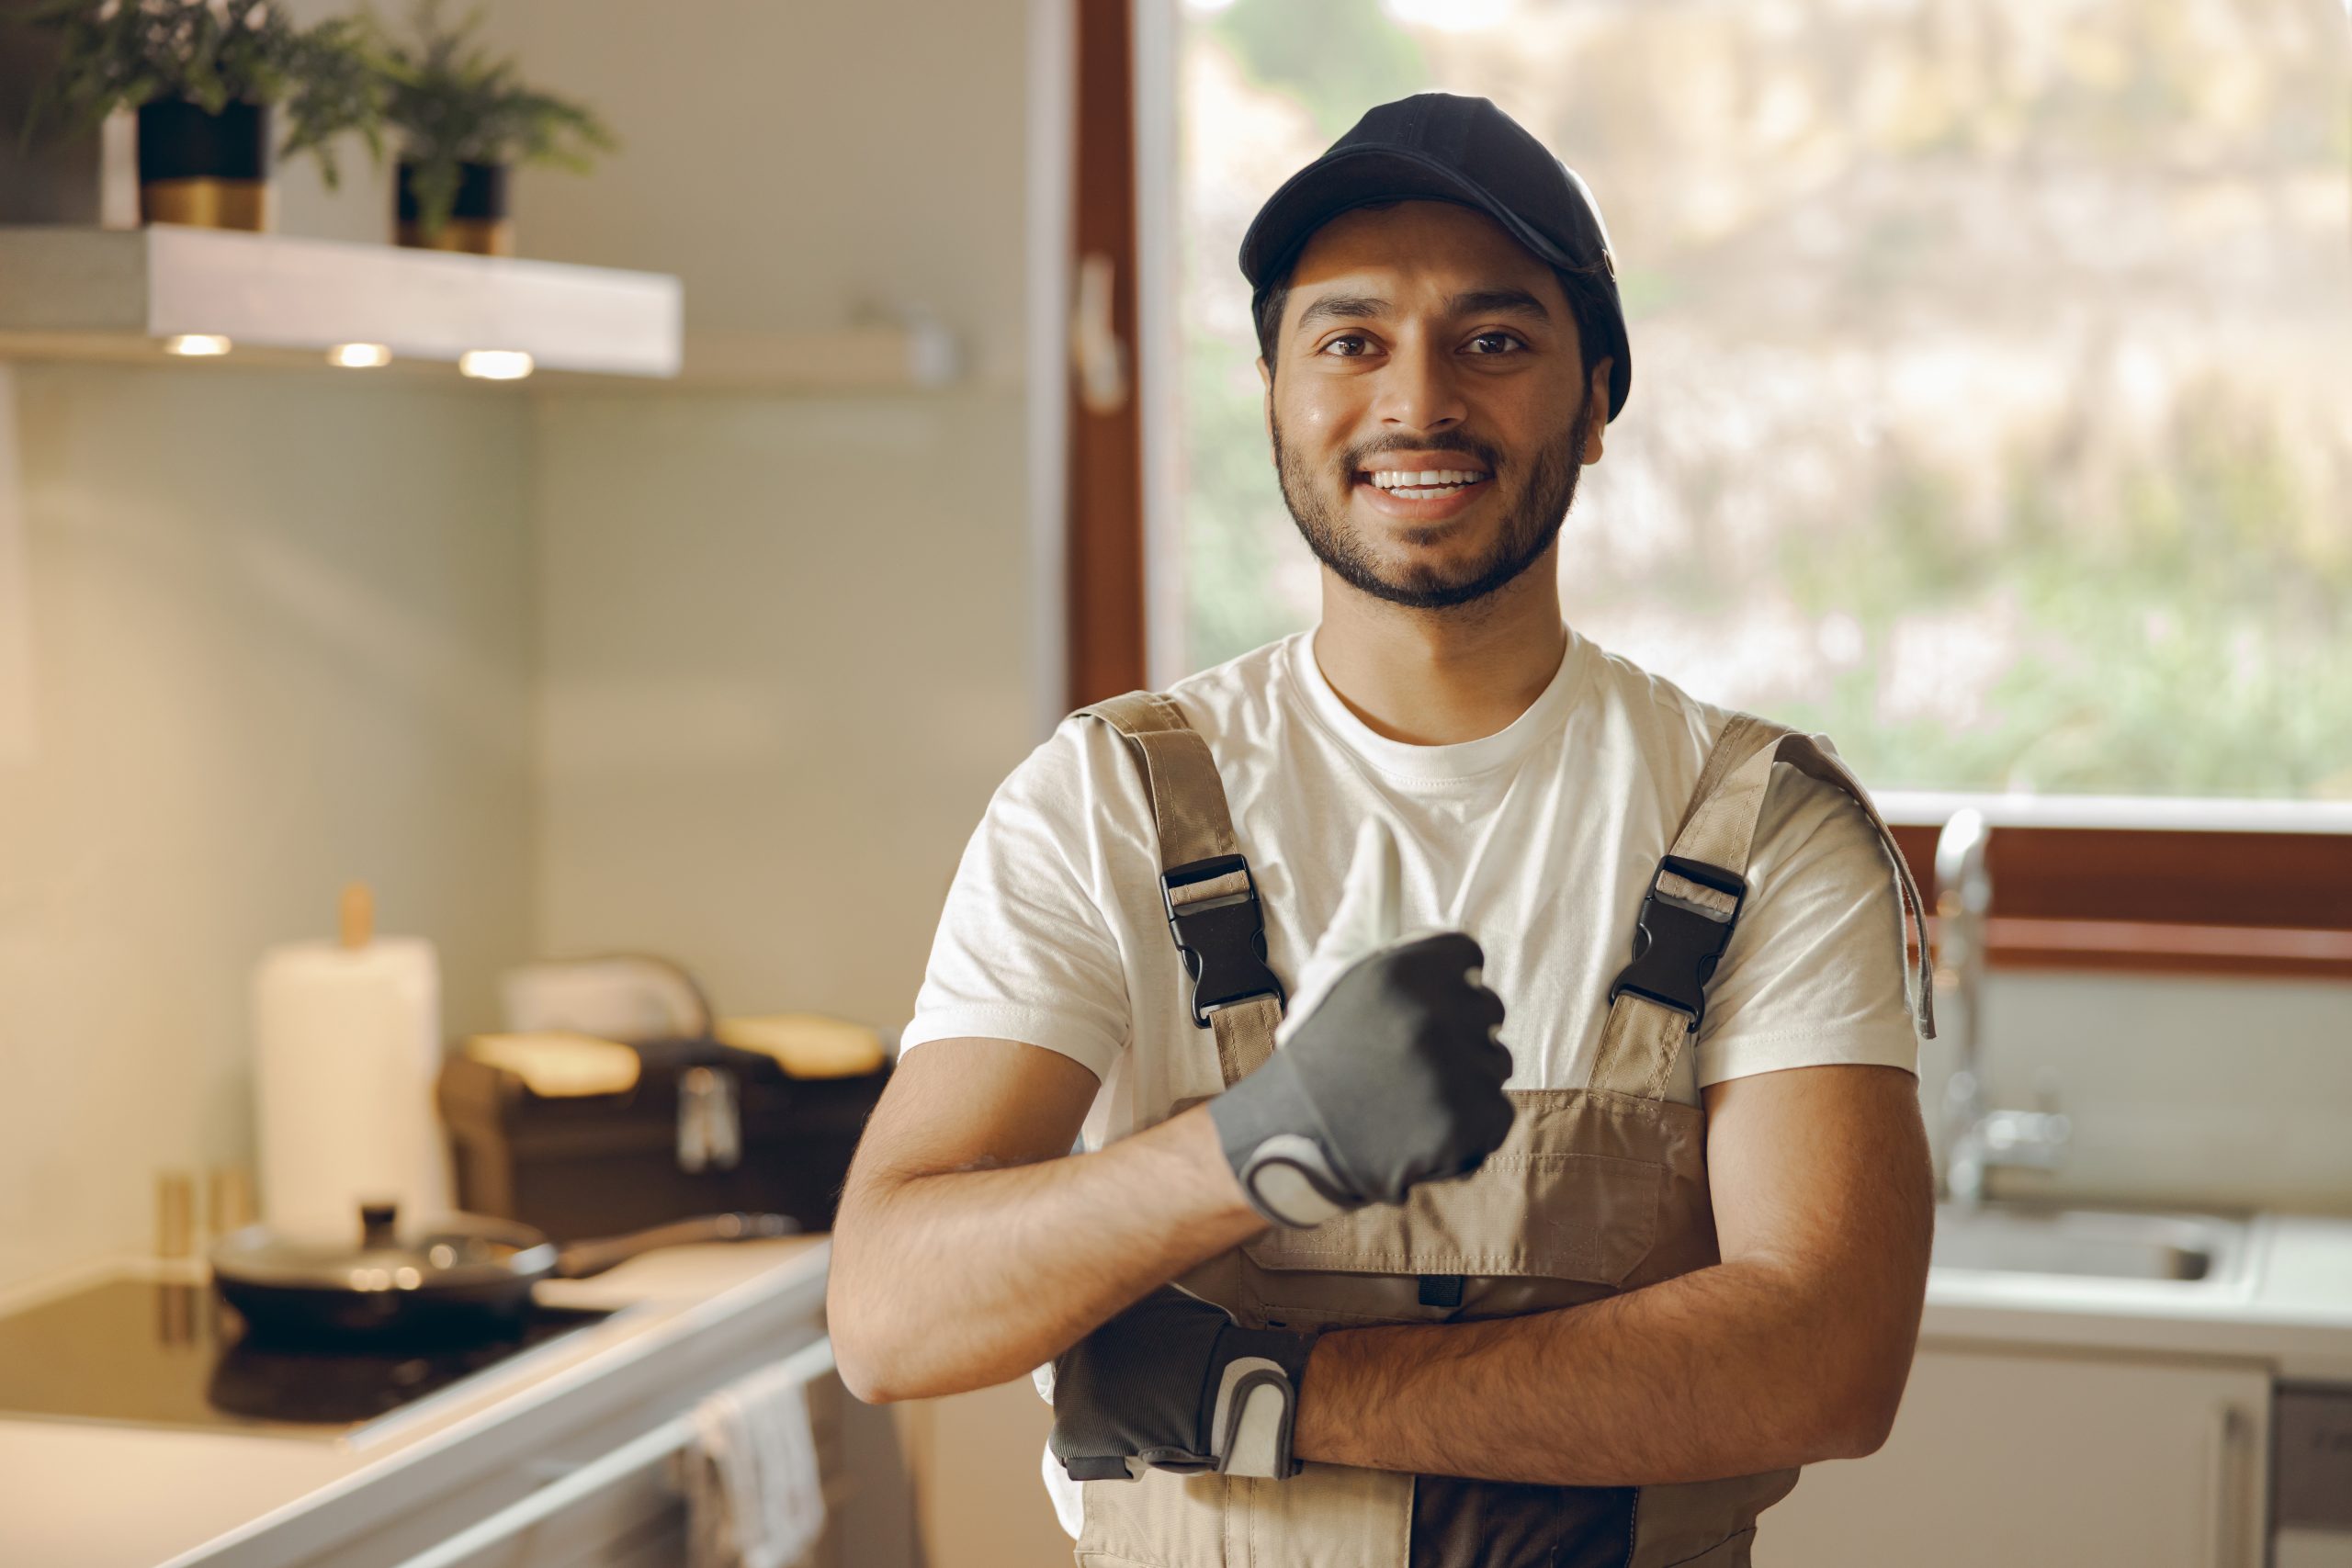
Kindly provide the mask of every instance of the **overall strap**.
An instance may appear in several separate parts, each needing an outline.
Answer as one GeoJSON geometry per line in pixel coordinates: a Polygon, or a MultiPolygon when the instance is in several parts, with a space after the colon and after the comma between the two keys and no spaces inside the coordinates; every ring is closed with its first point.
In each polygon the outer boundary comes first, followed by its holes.
{"type": "Polygon", "coordinates": [[[1283,987],[1267,964],[1262,905],[1234,832],[1227,796],[1208,746],[1171,699],[1159,694],[1136,691],[1077,710],[1108,724],[1124,738],[1140,763],[1153,813],[1160,859],[1163,907],[1193,988],[1189,1007],[1195,1026],[1214,1030],[1223,1079],[1227,1088],[1268,1059],[1285,1001],[1283,987]]]}
{"type": "Polygon", "coordinates": [[[1747,714],[1732,714],[1702,770],[1668,856],[1661,861],[1643,906],[1631,964],[1615,981],[1590,1087],[1654,1100],[1665,1097],[1678,1055],[1703,1016],[1705,987],[1730,936],[1747,890],[1746,876],[1755,830],[1774,762],[1783,761],[1850,795],[1871,821],[1892,864],[1905,919],[1917,936],[1917,962],[1906,964],[1906,999],[1922,1037],[1934,1038],[1932,978],[1922,899],[1906,863],[1867,793],[1823,738],[1802,734],[1747,714]]]}

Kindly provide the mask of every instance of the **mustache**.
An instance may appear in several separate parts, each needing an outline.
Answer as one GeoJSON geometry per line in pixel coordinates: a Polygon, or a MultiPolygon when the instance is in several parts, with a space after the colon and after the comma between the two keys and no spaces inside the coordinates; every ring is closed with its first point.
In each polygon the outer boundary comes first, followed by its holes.
{"type": "Polygon", "coordinates": [[[1354,454],[1343,463],[1343,472],[1350,474],[1371,469],[1379,457],[1396,451],[1434,452],[1457,452],[1472,458],[1490,474],[1499,473],[1502,466],[1494,453],[1483,445],[1463,439],[1409,440],[1400,438],[1354,454]]]}

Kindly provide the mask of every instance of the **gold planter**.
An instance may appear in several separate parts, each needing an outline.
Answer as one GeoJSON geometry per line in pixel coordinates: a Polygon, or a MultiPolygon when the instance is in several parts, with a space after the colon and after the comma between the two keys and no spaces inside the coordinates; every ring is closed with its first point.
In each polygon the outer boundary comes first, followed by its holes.
{"type": "Polygon", "coordinates": [[[396,182],[396,237],[401,246],[511,257],[515,254],[513,222],[507,211],[507,164],[459,163],[459,179],[451,216],[430,235],[423,226],[421,206],[411,185],[416,165],[405,158],[398,164],[396,182]]]}
{"type": "Polygon", "coordinates": [[[397,226],[398,243],[402,246],[490,255],[512,256],[515,254],[512,219],[451,218],[435,236],[427,237],[417,220],[402,220],[397,226]]]}
{"type": "Polygon", "coordinates": [[[231,102],[217,116],[186,100],[155,100],[139,107],[137,130],[141,220],[147,223],[169,223],[266,232],[274,227],[274,186],[269,176],[271,114],[267,106],[231,102]]]}
{"type": "Polygon", "coordinates": [[[267,181],[234,180],[209,176],[201,177],[142,181],[139,189],[141,223],[169,223],[253,231],[268,231],[274,229],[274,185],[267,181]]]}

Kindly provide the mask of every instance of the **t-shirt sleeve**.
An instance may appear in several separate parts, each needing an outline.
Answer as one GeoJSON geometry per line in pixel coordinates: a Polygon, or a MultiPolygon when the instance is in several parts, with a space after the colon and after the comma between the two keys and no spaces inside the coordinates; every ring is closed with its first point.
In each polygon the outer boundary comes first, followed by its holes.
{"type": "Polygon", "coordinates": [[[1700,1085],[1806,1065],[1871,1064],[1917,1071],[1918,1042],[1905,1000],[1905,947],[1900,895],[1877,831],[1857,804],[1844,792],[1781,762],[1772,769],[1749,863],[1750,891],[1709,993],[1696,1055],[1700,1085]]]}
{"type": "Polygon", "coordinates": [[[900,1035],[900,1053],[936,1040],[978,1036],[1020,1042],[1061,1053],[1103,1077],[1127,1042],[1130,1020],[1122,955],[1101,905],[1100,770],[1107,756],[1086,731],[1102,728],[1092,720],[1069,719],[1000,786],[965,850],[944,903],[912,1020],[900,1035]]]}

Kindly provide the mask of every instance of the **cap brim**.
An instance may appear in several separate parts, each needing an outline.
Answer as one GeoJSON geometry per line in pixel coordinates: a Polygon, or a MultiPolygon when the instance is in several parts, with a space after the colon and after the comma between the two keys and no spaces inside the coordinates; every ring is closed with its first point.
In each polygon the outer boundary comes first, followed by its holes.
{"type": "MultiPolygon", "coordinates": [[[[1239,252],[1240,269],[1256,295],[1288,269],[1315,231],[1346,211],[1385,201],[1414,198],[1445,200],[1470,207],[1497,221],[1519,244],[1550,265],[1583,272],[1593,271],[1599,257],[1574,257],[1513,214],[1506,205],[1472,180],[1438,163],[1406,150],[1387,146],[1334,151],[1300,171],[1270,197],[1246,231],[1239,252]]],[[[1630,389],[1630,353],[1623,339],[1611,345],[1611,418],[1623,407],[1630,389]]],[[[1614,303],[1616,292],[1613,276],[1603,267],[1600,277],[1614,303]]]]}

